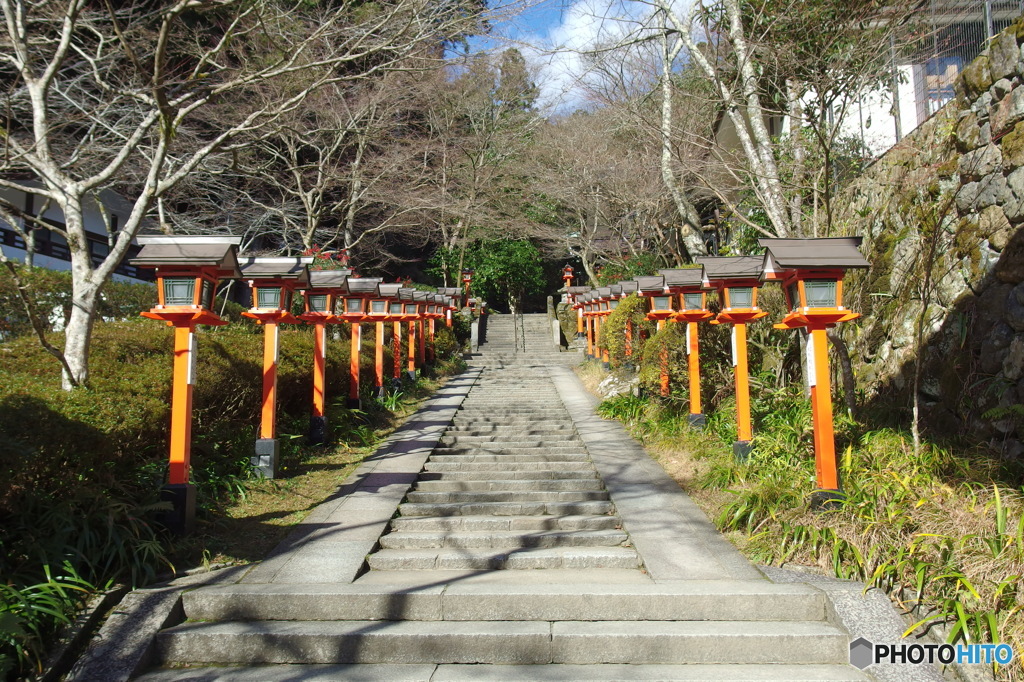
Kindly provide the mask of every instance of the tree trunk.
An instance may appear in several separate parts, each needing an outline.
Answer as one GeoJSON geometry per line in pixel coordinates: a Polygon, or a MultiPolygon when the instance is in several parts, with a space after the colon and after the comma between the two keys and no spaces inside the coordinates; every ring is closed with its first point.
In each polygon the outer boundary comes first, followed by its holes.
{"type": "Polygon", "coordinates": [[[60,207],[64,215],[68,239],[68,246],[71,254],[72,290],[72,304],[71,313],[65,331],[64,355],[67,365],[62,374],[62,388],[69,391],[76,386],[87,386],[89,377],[88,358],[91,342],[91,335],[95,320],[100,292],[106,278],[98,275],[93,268],[84,226],[81,202],[68,201],[61,203],[60,207]]]}
{"type": "Polygon", "coordinates": [[[856,383],[848,346],[835,329],[827,331],[827,337],[835,349],[839,363],[844,395],[848,416],[853,420],[856,416],[857,409],[856,392],[856,383]]]}
{"type": "Polygon", "coordinates": [[[707,254],[702,234],[699,214],[680,189],[672,164],[671,138],[673,122],[671,65],[683,45],[678,41],[670,48],[668,34],[662,34],[662,66],[661,159],[662,180],[672,197],[681,220],[679,232],[681,240],[691,259],[707,254]]]}

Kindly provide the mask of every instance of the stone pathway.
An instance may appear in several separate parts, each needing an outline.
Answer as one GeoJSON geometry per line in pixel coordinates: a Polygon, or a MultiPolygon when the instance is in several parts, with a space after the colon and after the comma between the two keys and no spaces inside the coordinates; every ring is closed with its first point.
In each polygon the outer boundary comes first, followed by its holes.
{"type": "Polygon", "coordinates": [[[320,506],[280,549],[235,582],[196,589],[182,595],[185,622],[165,629],[156,637],[155,668],[141,677],[149,682],[184,680],[870,680],[847,663],[850,637],[829,620],[827,592],[806,584],[780,584],[770,581],[718,534],[698,508],[618,424],[596,418],[591,400],[565,362],[504,350],[475,357],[472,370],[453,380],[355,474],[339,495],[320,506]]]}

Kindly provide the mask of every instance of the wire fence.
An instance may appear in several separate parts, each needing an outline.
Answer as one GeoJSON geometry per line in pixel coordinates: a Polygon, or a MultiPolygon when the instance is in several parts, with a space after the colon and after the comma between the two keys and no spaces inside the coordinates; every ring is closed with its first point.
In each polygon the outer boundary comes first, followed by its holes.
{"type": "Polygon", "coordinates": [[[852,122],[866,148],[875,155],[883,152],[920,125],[954,97],[954,85],[961,73],[987,46],[989,41],[1024,13],[1024,0],[925,0],[913,22],[913,34],[904,40],[893,39],[891,57],[894,97],[865,98],[852,122]]]}

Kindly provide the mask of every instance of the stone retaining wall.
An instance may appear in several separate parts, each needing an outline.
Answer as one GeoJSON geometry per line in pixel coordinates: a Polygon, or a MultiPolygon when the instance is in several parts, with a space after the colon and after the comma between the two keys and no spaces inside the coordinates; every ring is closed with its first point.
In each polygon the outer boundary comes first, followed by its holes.
{"type": "Polygon", "coordinates": [[[848,188],[840,204],[847,207],[845,233],[863,235],[871,270],[850,277],[851,307],[865,314],[859,330],[851,332],[859,383],[870,399],[901,402],[909,408],[917,325],[922,319],[925,339],[921,393],[927,423],[934,429],[968,432],[992,442],[1010,456],[1024,456],[1019,438],[1024,437],[1024,290],[1024,148],[1024,18],[1001,33],[983,54],[965,69],[957,86],[957,98],[883,157],[848,188]]]}

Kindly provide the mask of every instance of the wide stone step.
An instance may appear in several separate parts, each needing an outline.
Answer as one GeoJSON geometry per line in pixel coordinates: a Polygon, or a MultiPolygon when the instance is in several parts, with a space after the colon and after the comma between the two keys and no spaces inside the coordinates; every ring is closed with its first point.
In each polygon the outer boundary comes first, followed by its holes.
{"type": "Polygon", "coordinates": [[[507,436],[446,436],[439,441],[441,449],[465,446],[486,447],[490,445],[500,445],[501,449],[518,448],[574,449],[578,450],[583,447],[582,442],[579,438],[572,437],[568,438],[563,437],[556,439],[527,439],[523,437],[511,438],[507,436]]]}
{"type": "Polygon", "coordinates": [[[217,680],[221,682],[336,682],[340,680],[358,680],[362,682],[507,682],[514,680],[537,682],[621,682],[625,680],[658,680],[666,682],[733,682],[754,680],[764,682],[865,682],[872,679],[849,665],[657,665],[604,664],[590,665],[547,664],[543,665],[410,664],[344,664],[303,665],[288,664],[239,667],[220,666],[207,668],[169,669],[150,672],[136,679],[140,682],[195,682],[199,680],[217,680]]]}
{"type": "Polygon", "coordinates": [[[484,515],[507,516],[555,516],[578,515],[602,515],[611,513],[613,509],[612,504],[607,501],[566,502],[484,502],[468,503],[460,502],[438,503],[404,503],[399,506],[399,512],[403,517],[442,516],[469,516],[484,515]]]}
{"type": "Polygon", "coordinates": [[[527,455],[531,456],[546,455],[554,457],[559,456],[576,457],[586,459],[590,457],[583,450],[582,443],[563,446],[507,447],[499,443],[490,446],[481,445],[473,446],[440,446],[435,448],[433,457],[468,455],[468,456],[491,455],[527,455]]]}
{"type": "Polygon", "coordinates": [[[484,461],[471,461],[461,456],[454,456],[445,461],[436,461],[428,460],[424,466],[425,471],[437,473],[466,472],[520,472],[524,473],[557,470],[562,472],[585,471],[594,471],[593,465],[589,460],[567,461],[519,461],[511,462],[504,458],[494,458],[484,461]]]}
{"type": "Polygon", "coordinates": [[[531,436],[546,437],[563,435],[567,433],[574,433],[574,429],[560,426],[548,428],[532,427],[526,428],[500,423],[491,423],[486,425],[482,424],[453,425],[446,430],[446,434],[459,437],[468,436],[531,436]]]}
{"type": "Polygon", "coordinates": [[[394,532],[383,535],[378,542],[383,549],[423,549],[440,548],[495,549],[574,547],[612,547],[625,545],[628,540],[627,533],[616,530],[597,530],[589,531],[580,530],[576,531],[440,531],[394,532]]]}
{"type": "Polygon", "coordinates": [[[575,479],[564,478],[547,480],[504,480],[488,481],[484,480],[470,481],[442,480],[421,480],[415,487],[416,492],[452,492],[456,491],[475,492],[499,491],[504,492],[526,492],[581,491],[602,490],[603,486],[600,480],[594,478],[584,479],[575,479]]]}
{"type": "Polygon", "coordinates": [[[424,481],[513,481],[540,481],[569,479],[598,478],[597,470],[572,471],[551,470],[521,471],[506,470],[478,472],[443,472],[425,471],[420,473],[419,480],[424,481]]]}
{"type": "Polygon", "coordinates": [[[844,664],[848,656],[848,637],[839,630],[819,622],[651,622],[643,621],[577,622],[507,622],[327,621],[315,622],[265,621],[257,622],[189,623],[162,631],[156,640],[156,656],[162,663],[387,663],[594,664],[605,663],[782,664],[844,664]]]}
{"type": "Polygon", "coordinates": [[[558,584],[526,584],[502,585],[461,582],[412,588],[382,584],[233,584],[188,591],[182,597],[186,617],[191,620],[365,620],[456,621],[575,620],[583,613],[595,621],[750,621],[821,620],[825,618],[824,593],[803,584],[774,584],[764,580],[709,580],[659,584],[576,583],[570,591],[558,584]]]}
{"type": "Polygon", "coordinates": [[[536,463],[587,462],[591,467],[589,455],[583,453],[570,453],[524,454],[520,452],[504,453],[498,453],[476,449],[471,449],[464,452],[453,452],[449,451],[444,454],[432,455],[429,461],[439,463],[480,462],[536,463]]]}
{"type": "Polygon", "coordinates": [[[459,491],[451,492],[409,492],[406,496],[408,503],[430,503],[434,504],[449,503],[513,502],[568,502],[599,501],[608,499],[608,493],[602,489],[592,491],[525,491],[521,492],[503,491],[463,492],[459,491]]]}
{"type": "Polygon", "coordinates": [[[634,569],[639,567],[640,561],[635,551],[629,547],[599,547],[480,549],[456,548],[416,549],[382,549],[368,557],[367,561],[371,569],[387,571],[408,570],[506,570],[565,569],[634,569]]]}
{"type": "Polygon", "coordinates": [[[619,517],[604,515],[571,515],[554,517],[522,516],[460,516],[438,517],[399,517],[391,520],[391,529],[395,532],[455,531],[530,531],[579,530],[608,530],[617,528],[620,523],[619,517]]]}

